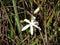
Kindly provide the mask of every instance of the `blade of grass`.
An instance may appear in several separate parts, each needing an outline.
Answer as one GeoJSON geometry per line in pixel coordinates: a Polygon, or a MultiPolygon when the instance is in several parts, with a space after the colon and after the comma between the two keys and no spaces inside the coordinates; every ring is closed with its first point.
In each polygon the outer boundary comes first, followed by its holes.
{"type": "Polygon", "coordinates": [[[26,19],[26,11],[24,3],[24,0],[22,0],[22,2],[24,9],[24,16],[26,19]]]}
{"type": "Polygon", "coordinates": [[[11,14],[9,19],[10,27],[10,38],[13,39],[14,37],[14,30],[12,24],[12,20],[11,16],[12,16],[11,14]]]}
{"type": "Polygon", "coordinates": [[[20,23],[18,14],[16,4],[16,0],[12,0],[13,5],[14,9],[15,17],[15,21],[17,26],[18,32],[20,35],[19,36],[21,42],[23,38],[22,37],[22,33],[20,27],[20,23]]]}
{"type": "Polygon", "coordinates": [[[10,25],[10,34],[11,42],[13,38],[14,40],[14,30],[11,22],[6,11],[5,6],[4,6],[2,1],[1,0],[1,4],[4,12],[7,17],[8,21],[10,25]]]}
{"type": "Polygon", "coordinates": [[[55,13],[54,10],[48,21],[46,26],[49,27],[52,22],[54,15],[55,17],[55,13]]]}
{"type": "Polygon", "coordinates": [[[49,19],[46,26],[49,27],[51,23],[54,16],[57,16],[55,15],[55,11],[58,12],[55,10],[59,10],[57,9],[58,7],[58,2],[55,7],[55,9],[52,13],[52,14],[49,19]]]}
{"type": "Polygon", "coordinates": [[[47,34],[46,23],[46,19],[47,21],[46,16],[47,18],[46,11],[46,5],[45,5],[43,10],[44,12],[43,11],[44,17],[44,26],[45,38],[45,45],[48,45],[47,34]]]}

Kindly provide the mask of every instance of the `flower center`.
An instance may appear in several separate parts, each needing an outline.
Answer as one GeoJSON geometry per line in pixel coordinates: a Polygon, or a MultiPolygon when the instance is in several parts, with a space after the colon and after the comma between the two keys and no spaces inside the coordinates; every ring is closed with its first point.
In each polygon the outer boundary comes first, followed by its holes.
{"type": "Polygon", "coordinates": [[[30,23],[30,25],[34,25],[34,23],[30,23]]]}

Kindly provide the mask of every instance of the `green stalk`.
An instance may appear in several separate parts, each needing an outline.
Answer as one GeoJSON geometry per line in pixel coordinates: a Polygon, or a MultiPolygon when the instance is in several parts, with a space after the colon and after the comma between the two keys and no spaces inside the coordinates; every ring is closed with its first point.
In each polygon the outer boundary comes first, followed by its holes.
{"type": "Polygon", "coordinates": [[[16,4],[16,0],[12,0],[13,5],[15,14],[15,20],[17,27],[20,39],[21,42],[22,40],[22,33],[20,29],[22,29],[20,27],[20,23],[17,10],[16,4]]]}
{"type": "Polygon", "coordinates": [[[55,13],[54,10],[48,21],[46,26],[49,27],[52,22],[53,17],[55,16],[55,13]]]}
{"type": "Polygon", "coordinates": [[[46,11],[46,7],[45,5],[43,12],[44,10],[44,26],[45,38],[45,45],[48,45],[47,34],[46,23],[46,19],[47,21],[46,16],[47,18],[46,11]]]}
{"type": "Polygon", "coordinates": [[[24,9],[24,18],[26,18],[26,11],[24,3],[24,0],[22,0],[22,2],[24,9]]]}
{"type": "Polygon", "coordinates": [[[13,38],[14,40],[14,30],[11,22],[6,11],[5,6],[4,6],[2,1],[1,0],[1,4],[4,12],[7,17],[8,21],[10,25],[10,34],[11,42],[13,38]]]}

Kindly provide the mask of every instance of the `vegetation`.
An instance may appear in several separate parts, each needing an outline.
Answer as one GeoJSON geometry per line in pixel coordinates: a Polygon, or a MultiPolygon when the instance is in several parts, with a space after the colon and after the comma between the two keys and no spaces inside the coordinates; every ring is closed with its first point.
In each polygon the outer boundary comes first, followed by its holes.
{"type": "Polygon", "coordinates": [[[1,4],[0,11],[1,9],[0,14],[0,45],[60,45],[60,0],[0,0],[1,4]],[[34,27],[33,31],[34,29],[33,33],[34,32],[32,36],[30,33],[30,28],[26,29],[25,31],[21,31],[24,26],[28,24],[25,22],[24,23],[24,19],[27,19],[31,21],[32,16],[36,17],[36,21],[40,24],[37,26],[41,28],[41,31],[38,29],[34,27]]]}

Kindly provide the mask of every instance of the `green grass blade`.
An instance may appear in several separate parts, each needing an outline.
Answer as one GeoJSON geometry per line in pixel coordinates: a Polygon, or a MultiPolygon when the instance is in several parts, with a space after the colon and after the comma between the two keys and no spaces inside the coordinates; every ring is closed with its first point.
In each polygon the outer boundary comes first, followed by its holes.
{"type": "Polygon", "coordinates": [[[5,6],[4,6],[2,1],[1,0],[1,4],[3,8],[3,10],[4,12],[7,17],[8,21],[10,25],[10,38],[13,39],[14,37],[14,30],[11,22],[6,11],[5,6]]]}
{"type": "Polygon", "coordinates": [[[14,9],[15,17],[16,26],[17,24],[18,33],[20,33],[20,35],[19,35],[21,42],[22,40],[22,35],[20,27],[20,23],[17,10],[16,4],[16,0],[12,0],[13,5],[14,9]]]}
{"type": "Polygon", "coordinates": [[[55,13],[53,12],[48,21],[46,26],[49,27],[52,22],[53,18],[55,15],[55,13]]]}

